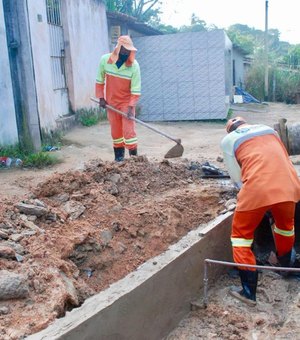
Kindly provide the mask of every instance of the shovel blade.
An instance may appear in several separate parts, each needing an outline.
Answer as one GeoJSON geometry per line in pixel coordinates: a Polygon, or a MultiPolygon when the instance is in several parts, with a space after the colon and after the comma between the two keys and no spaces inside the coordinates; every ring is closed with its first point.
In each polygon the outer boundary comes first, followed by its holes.
{"type": "Polygon", "coordinates": [[[181,144],[177,144],[169,150],[165,155],[164,158],[174,158],[181,157],[184,151],[184,149],[182,145],[181,144]]]}

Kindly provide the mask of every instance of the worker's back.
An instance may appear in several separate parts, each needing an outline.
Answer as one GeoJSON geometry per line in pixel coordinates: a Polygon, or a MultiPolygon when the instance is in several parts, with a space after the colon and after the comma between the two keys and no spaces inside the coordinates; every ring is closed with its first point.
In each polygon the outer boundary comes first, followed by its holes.
{"type": "Polygon", "coordinates": [[[296,172],[289,158],[284,146],[277,136],[273,134],[265,134],[267,135],[256,136],[241,142],[235,152],[236,158],[241,167],[241,176],[243,185],[238,195],[239,202],[238,207],[240,211],[245,210],[249,210],[281,202],[289,201],[298,202],[300,199],[300,183],[296,172]]]}

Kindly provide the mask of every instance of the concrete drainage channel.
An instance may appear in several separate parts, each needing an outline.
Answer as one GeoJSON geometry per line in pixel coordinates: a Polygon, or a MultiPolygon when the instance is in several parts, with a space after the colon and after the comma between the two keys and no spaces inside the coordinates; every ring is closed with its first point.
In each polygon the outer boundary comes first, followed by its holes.
{"type": "MultiPolygon", "coordinates": [[[[57,320],[46,329],[26,338],[27,340],[58,339],[82,340],[86,339],[129,340],[152,340],[162,339],[169,334],[188,313],[190,309],[192,301],[202,295],[204,262],[206,258],[225,260],[231,260],[230,229],[232,217],[232,213],[230,212],[218,217],[207,225],[202,225],[190,232],[177,243],[173,245],[164,253],[148,261],[121,280],[113,284],[109,288],[86,300],[82,306],[67,313],[65,317],[57,320]]],[[[209,273],[209,280],[214,279],[226,270],[221,266],[211,266],[209,273]]]]}

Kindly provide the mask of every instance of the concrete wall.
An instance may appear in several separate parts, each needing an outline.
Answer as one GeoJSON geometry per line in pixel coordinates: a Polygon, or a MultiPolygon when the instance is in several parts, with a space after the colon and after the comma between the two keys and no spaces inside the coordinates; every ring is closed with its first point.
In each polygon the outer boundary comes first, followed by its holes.
{"type": "Polygon", "coordinates": [[[235,62],[235,85],[243,88],[244,86],[244,55],[237,50],[235,49],[233,49],[233,54],[232,58],[235,62]]]}
{"type": "Polygon", "coordinates": [[[142,82],[142,94],[140,104],[142,106],[141,119],[151,121],[197,120],[214,119],[223,119],[227,117],[226,93],[229,87],[228,81],[231,85],[232,78],[226,70],[232,64],[225,62],[225,50],[228,46],[229,41],[223,30],[214,30],[209,32],[195,32],[136,38],[132,39],[138,49],[137,58],[141,66],[142,82]]]}
{"type": "Polygon", "coordinates": [[[53,90],[52,80],[50,43],[49,26],[47,22],[46,3],[45,1],[28,0],[28,9],[30,24],[31,41],[36,85],[38,108],[41,128],[48,131],[56,128],[56,119],[63,115],[68,114],[68,105],[62,104],[60,91],[53,90]]]}
{"type": "Polygon", "coordinates": [[[81,108],[88,108],[92,106],[90,96],[94,95],[94,91],[97,68],[101,55],[108,52],[108,42],[107,25],[105,7],[100,0],[90,0],[86,1],[74,0],[65,0],[61,2],[61,15],[63,28],[65,47],[65,65],[67,85],[68,89],[62,90],[55,90],[53,86],[51,58],[51,46],[49,25],[47,22],[47,17],[45,1],[28,0],[28,9],[30,21],[30,27],[35,75],[40,122],[41,128],[48,131],[58,127],[57,122],[61,117],[70,113],[69,108],[75,111],[81,108]]]}
{"type": "Polygon", "coordinates": [[[28,13],[27,0],[12,0],[3,2],[3,8],[5,15],[5,19],[9,52],[9,55],[12,84],[14,96],[14,101],[19,139],[22,145],[32,146],[36,151],[40,149],[41,145],[39,119],[36,88],[34,70],[30,30],[30,26],[28,13]]]}
{"type": "Polygon", "coordinates": [[[18,143],[18,135],[16,119],[16,115],[14,105],[12,85],[8,53],[7,44],[5,24],[4,19],[3,6],[3,2],[4,1],[0,0],[0,65],[0,130],[0,145],[13,144],[18,143]]]}
{"type": "MultiPolygon", "coordinates": [[[[58,319],[47,329],[27,338],[29,340],[57,339],[70,340],[100,339],[115,340],[156,340],[161,339],[170,333],[187,314],[190,310],[190,302],[202,295],[204,260],[208,258],[222,260],[232,260],[230,240],[230,229],[232,213],[228,213],[219,217],[207,225],[203,225],[191,232],[176,244],[171,246],[166,252],[148,261],[123,279],[111,285],[108,289],[85,301],[81,307],[70,312],[64,318],[58,319]]],[[[208,274],[209,284],[224,271],[224,267],[218,266],[209,266],[208,274]]]]}
{"type": "Polygon", "coordinates": [[[75,111],[81,108],[93,107],[89,97],[94,95],[95,83],[97,70],[101,56],[105,53],[109,53],[109,47],[107,25],[106,12],[104,4],[99,0],[90,0],[86,1],[74,0],[65,0],[63,3],[63,22],[65,37],[67,82],[69,91],[69,99],[72,110],[75,111]]]}

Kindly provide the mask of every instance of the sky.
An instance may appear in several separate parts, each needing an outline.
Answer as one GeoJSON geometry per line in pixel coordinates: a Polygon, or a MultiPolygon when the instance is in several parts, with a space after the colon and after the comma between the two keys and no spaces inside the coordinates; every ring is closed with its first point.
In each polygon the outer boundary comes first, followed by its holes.
{"type": "MultiPolygon", "coordinates": [[[[265,30],[265,6],[266,0],[162,0],[161,11],[162,9],[161,19],[162,23],[171,25],[175,27],[179,27],[183,25],[189,25],[192,13],[195,13],[198,18],[205,21],[208,25],[213,24],[220,28],[226,28],[234,24],[244,24],[257,29],[265,30]]],[[[287,41],[291,44],[300,44],[300,0],[268,0],[268,27],[280,30],[280,40],[287,41]]]]}

